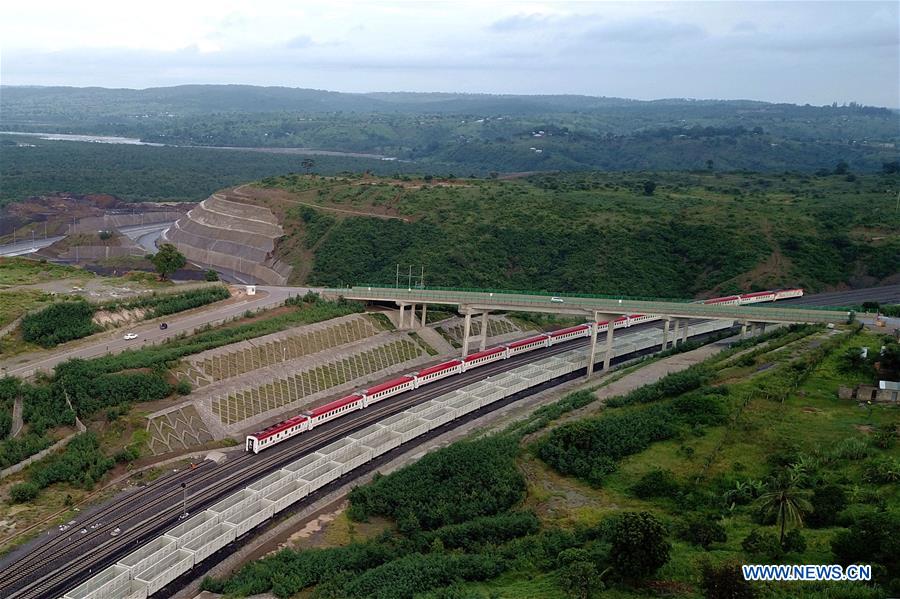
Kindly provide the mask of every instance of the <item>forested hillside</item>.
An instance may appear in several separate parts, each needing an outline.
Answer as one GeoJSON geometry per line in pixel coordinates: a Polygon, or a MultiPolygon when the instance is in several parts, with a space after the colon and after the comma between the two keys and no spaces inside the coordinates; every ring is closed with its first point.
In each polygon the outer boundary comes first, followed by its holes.
{"type": "Polygon", "coordinates": [[[396,265],[424,267],[426,285],[481,287],[685,297],[797,284],[811,290],[878,284],[898,279],[900,256],[900,216],[895,209],[899,175],[768,176],[729,174],[631,174],[573,173],[509,181],[388,179],[371,177],[335,178],[295,175],[264,179],[254,191],[255,201],[265,204],[283,218],[286,234],[275,250],[294,266],[296,281],[327,285],[394,282],[396,265]],[[362,217],[345,211],[373,214],[362,217]]]}
{"type": "Polygon", "coordinates": [[[2,106],[4,130],[119,135],[170,145],[305,148],[378,154],[423,164],[419,172],[467,174],[472,173],[562,170],[684,170],[706,168],[710,160],[717,169],[780,172],[786,170],[816,171],[843,160],[856,170],[873,172],[896,160],[900,128],[895,110],[857,105],[815,107],[747,101],[700,101],[677,99],[646,101],[580,96],[513,96],[474,94],[428,94],[406,93],[352,94],[303,89],[243,86],[182,86],[141,90],[89,88],[3,88],[2,106]]]}

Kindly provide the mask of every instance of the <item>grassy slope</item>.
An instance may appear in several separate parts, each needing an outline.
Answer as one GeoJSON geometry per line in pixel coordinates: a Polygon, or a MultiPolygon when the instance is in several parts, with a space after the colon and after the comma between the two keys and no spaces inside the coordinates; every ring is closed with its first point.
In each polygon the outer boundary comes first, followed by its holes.
{"type": "Polygon", "coordinates": [[[429,285],[555,290],[681,297],[796,284],[814,290],[840,287],[850,282],[872,285],[896,273],[900,248],[900,219],[888,190],[896,187],[896,176],[860,176],[851,182],[841,176],[811,177],[797,175],[576,173],[532,177],[531,181],[476,181],[431,182],[367,178],[326,179],[291,176],[266,179],[261,185],[291,192],[293,201],[261,200],[283,217],[287,236],[279,242],[278,254],[295,265],[295,281],[319,284],[393,282],[396,264],[424,266],[429,285]],[[395,218],[374,218],[318,209],[300,208],[297,201],[328,208],[372,213],[395,218]],[[644,196],[643,183],[651,177],[658,185],[652,197],[644,196]]]}

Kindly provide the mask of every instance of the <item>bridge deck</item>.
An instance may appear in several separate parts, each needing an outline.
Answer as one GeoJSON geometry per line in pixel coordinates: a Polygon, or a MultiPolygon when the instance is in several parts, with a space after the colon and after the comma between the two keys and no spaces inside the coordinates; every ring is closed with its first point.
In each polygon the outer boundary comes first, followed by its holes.
{"type": "Polygon", "coordinates": [[[595,311],[607,314],[653,314],[684,318],[730,319],[760,322],[787,322],[838,323],[846,321],[849,315],[847,311],[822,308],[792,308],[782,307],[777,304],[755,304],[740,306],[726,306],[666,300],[639,300],[635,299],[564,295],[556,296],[508,292],[462,291],[438,289],[412,289],[358,286],[349,288],[325,290],[328,294],[339,295],[351,300],[398,302],[412,304],[454,304],[478,310],[526,311],[587,314],[595,311]]]}

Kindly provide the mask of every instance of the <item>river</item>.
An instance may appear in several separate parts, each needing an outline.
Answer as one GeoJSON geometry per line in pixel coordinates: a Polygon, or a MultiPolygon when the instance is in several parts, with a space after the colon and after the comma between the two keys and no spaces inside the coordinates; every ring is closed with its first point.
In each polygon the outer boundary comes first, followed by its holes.
{"type": "Polygon", "coordinates": [[[366,158],[387,161],[395,161],[397,158],[377,154],[292,147],[257,147],[180,145],[145,142],[136,138],[94,135],[68,134],[32,132],[0,131],[0,134],[36,137],[40,139],[55,141],[73,141],[108,144],[137,145],[160,147],[171,147],[260,152],[278,154],[338,156],[357,158],[366,158]]]}

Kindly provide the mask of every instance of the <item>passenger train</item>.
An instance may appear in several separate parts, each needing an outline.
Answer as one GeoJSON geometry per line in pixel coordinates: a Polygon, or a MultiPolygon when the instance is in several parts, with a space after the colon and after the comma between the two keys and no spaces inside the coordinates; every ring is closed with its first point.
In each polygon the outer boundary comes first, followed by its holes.
{"type": "MultiPolygon", "coordinates": [[[[256,453],[350,412],[362,409],[388,398],[450,376],[456,375],[489,363],[509,358],[516,355],[591,335],[591,325],[586,323],[502,345],[472,354],[464,358],[451,360],[374,386],[311,409],[246,437],[246,451],[256,453]]],[[[783,290],[750,293],[706,300],[703,304],[740,305],[773,301],[803,296],[803,289],[787,289],[783,290]]],[[[660,316],[652,315],[632,314],[627,316],[620,316],[611,322],[614,330],[659,320],[660,316]]],[[[597,333],[606,332],[610,325],[609,321],[597,322],[597,333]]]]}

